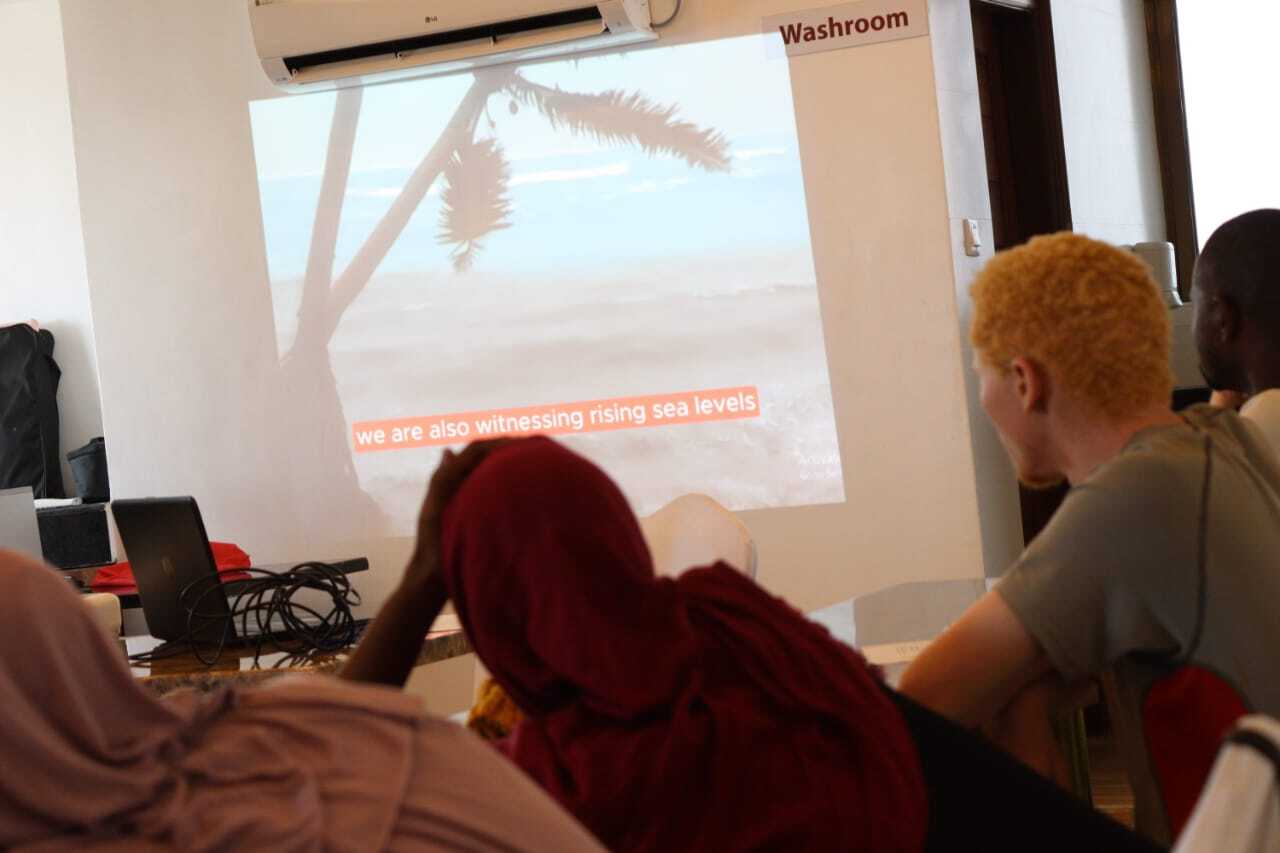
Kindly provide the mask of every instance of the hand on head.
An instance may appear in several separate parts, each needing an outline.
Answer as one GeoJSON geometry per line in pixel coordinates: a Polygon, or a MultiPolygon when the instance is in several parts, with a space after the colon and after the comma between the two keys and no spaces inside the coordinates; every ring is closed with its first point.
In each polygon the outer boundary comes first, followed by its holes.
{"type": "Polygon", "coordinates": [[[432,478],[420,513],[417,539],[413,553],[399,586],[385,604],[340,674],[349,680],[403,687],[417,661],[423,638],[445,605],[448,597],[442,573],[442,523],[444,511],[465,481],[493,451],[509,443],[510,438],[473,443],[458,455],[447,449],[432,478]]]}
{"type": "Polygon", "coordinates": [[[472,443],[459,453],[447,450],[432,477],[419,516],[416,545],[403,582],[410,585],[424,585],[439,575],[441,560],[442,521],[445,508],[467,479],[492,452],[512,443],[515,439],[501,438],[472,443]]]}

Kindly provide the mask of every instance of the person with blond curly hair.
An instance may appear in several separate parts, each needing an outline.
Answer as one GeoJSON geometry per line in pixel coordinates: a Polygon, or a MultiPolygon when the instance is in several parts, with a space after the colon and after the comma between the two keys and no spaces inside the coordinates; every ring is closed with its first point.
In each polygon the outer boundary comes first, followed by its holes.
{"type": "Polygon", "coordinates": [[[1259,434],[1232,412],[1206,405],[1171,412],[1170,323],[1155,284],[1144,265],[1128,252],[1079,235],[1063,233],[1038,238],[993,258],[972,286],[974,311],[971,332],[982,403],[1024,483],[1034,486],[1066,481],[1072,486],[1060,509],[995,587],[921,654],[902,678],[903,693],[961,723],[1014,732],[1005,742],[1030,764],[1044,766],[1043,755],[1027,754],[1050,742],[1047,712],[1054,698],[1105,675],[1108,701],[1134,791],[1137,828],[1157,841],[1170,842],[1190,814],[1226,729],[1245,711],[1280,715],[1280,667],[1271,661],[1278,638],[1273,612],[1280,593],[1280,466],[1259,434]]]}

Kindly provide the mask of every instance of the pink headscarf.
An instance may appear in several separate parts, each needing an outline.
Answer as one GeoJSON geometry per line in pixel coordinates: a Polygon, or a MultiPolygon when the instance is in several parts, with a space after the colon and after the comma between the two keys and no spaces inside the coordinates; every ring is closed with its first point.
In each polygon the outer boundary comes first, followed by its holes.
{"type": "Polygon", "coordinates": [[[73,591],[51,570],[11,552],[0,551],[0,806],[0,847],[78,848],[99,844],[197,851],[220,849],[321,850],[383,849],[389,841],[408,786],[421,711],[419,700],[389,689],[352,687],[321,679],[301,679],[260,690],[180,695],[164,702],[148,695],[134,680],[121,654],[93,621],[73,591]]]}

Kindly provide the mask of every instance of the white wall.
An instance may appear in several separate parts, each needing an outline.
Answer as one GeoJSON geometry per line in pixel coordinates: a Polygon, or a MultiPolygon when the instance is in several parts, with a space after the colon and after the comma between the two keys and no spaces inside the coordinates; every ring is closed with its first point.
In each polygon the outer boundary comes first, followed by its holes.
{"type": "Polygon", "coordinates": [[[260,561],[312,555],[279,486],[291,478],[262,438],[274,422],[272,377],[264,368],[275,363],[275,345],[246,100],[251,71],[242,4],[229,2],[160,4],[141,0],[105,4],[94,0],[66,0],[62,6],[87,263],[97,333],[105,428],[115,497],[193,493],[200,501],[211,538],[239,541],[260,561]]]}
{"type": "MultiPolygon", "coordinates": [[[[376,570],[361,586],[377,602],[397,577],[408,541],[328,542],[324,529],[293,509],[324,490],[298,495],[280,485],[306,479],[307,471],[289,470],[275,423],[289,423],[289,413],[276,411],[275,345],[247,102],[268,92],[252,55],[241,3],[157,3],[150,0],[63,0],[77,156],[113,478],[120,496],[180,492],[198,496],[212,535],[237,539],[258,559],[291,559],[354,550],[370,553],[376,570]]],[[[797,59],[792,74],[848,499],[843,505],[749,513],[761,550],[760,581],[806,609],[905,579],[974,577],[982,574],[982,556],[954,290],[954,277],[929,39],[915,39],[797,59]]],[[[811,3],[708,0],[691,4],[664,37],[667,43],[758,32],[762,16],[811,3]]],[[[301,435],[306,423],[286,427],[301,435]]]]}
{"type": "Polygon", "coordinates": [[[970,367],[973,358],[968,333],[972,310],[969,288],[978,271],[993,254],[993,224],[989,196],[970,7],[969,3],[956,0],[929,0],[937,98],[947,189],[950,245],[963,356],[966,402],[974,464],[975,486],[980,514],[984,568],[987,576],[1000,576],[1021,552],[1023,545],[1018,487],[1014,470],[991,422],[980,405],[977,379],[970,367]],[[969,257],[964,251],[963,220],[976,219],[984,242],[978,257],[969,257]]]}
{"type": "MultiPolygon", "coordinates": [[[[762,543],[760,581],[805,608],[905,580],[981,576],[982,554],[947,224],[948,215],[929,38],[796,58],[791,69],[847,496],[845,505],[748,514],[748,521],[762,543]]],[[[813,3],[709,3],[690,4],[689,31],[705,34],[718,32],[716,21],[734,20],[743,32],[757,28],[760,15],[813,3]]]]}
{"type": "Polygon", "coordinates": [[[1166,240],[1166,232],[1153,107],[1143,0],[1052,0],[1052,11],[1073,230],[1114,243],[1166,240]]]}
{"type": "Polygon", "coordinates": [[[64,372],[59,394],[64,481],[69,494],[75,491],[64,454],[103,433],[98,380],[80,217],[60,13],[57,0],[22,0],[0,4],[0,203],[0,326],[35,319],[56,336],[55,358],[64,372]]]}

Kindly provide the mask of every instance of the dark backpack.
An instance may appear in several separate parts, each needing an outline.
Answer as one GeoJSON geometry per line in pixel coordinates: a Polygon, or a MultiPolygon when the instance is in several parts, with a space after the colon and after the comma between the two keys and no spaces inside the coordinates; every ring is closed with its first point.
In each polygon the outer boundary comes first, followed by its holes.
{"type": "Polygon", "coordinates": [[[0,489],[32,486],[35,498],[62,498],[64,494],[59,447],[59,418],[56,398],[61,372],[53,357],[54,337],[48,330],[37,331],[29,325],[21,324],[0,328],[0,489]]]}

